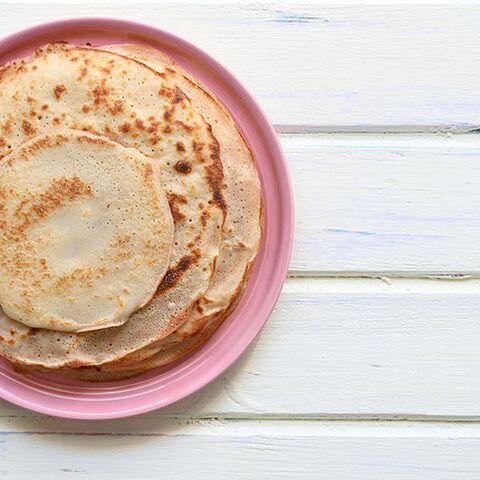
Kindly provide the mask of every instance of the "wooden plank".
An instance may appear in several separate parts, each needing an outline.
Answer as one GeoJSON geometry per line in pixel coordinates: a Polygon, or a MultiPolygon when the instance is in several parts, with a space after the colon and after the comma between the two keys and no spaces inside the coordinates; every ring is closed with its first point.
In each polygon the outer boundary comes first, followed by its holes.
{"type": "Polygon", "coordinates": [[[180,471],[182,476],[199,479],[224,478],[242,479],[301,478],[354,480],[387,479],[412,480],[422,478],[441,480],[456,478],[477,480],[480,469],[480,431],[478,425],[421,424],[358,422],[229,422],[189,423],[164,420],[146,423],[130,421],[126,431],[115,422],[107,427],[98,422],[64,422],[61,426],[52,421],[44,419],[26,426],[33,429],[27,432],[22,431],[23,426],[15,424],[4,425],[0,434],[0,476],[6,480],[31,477],[33,472],[36,479],[67,478],[148,479],[158,475],[163,479],[177,479],[180,471]]]}
{"type": "MultiPolygon", "coordinates": [[[[287,283],[276,310],[255,343],[239,361],[215,382],[192,397],[151,416],[216,417],[235,418],[246,417],[359,418],[407,418],[439,416],[466,418],[480,417],[480,355],[479,343],[480,281],[393,280],[390,284],[382,280],[346,279],[291,279],[287,283]]],[[[25,414],[21,409],[0,407],[0,415],[8,417],[25,414]]]]}
{"type": "Polygon", "coordinates": [[[286,135],[281,138],[290,165],[295,193],[297,219],[294,250],[291,268],[294,274],[357,274],[383,272],[411,275],[458,273],[478,275],[480,271],[480,195],[480,159],[477,135],[455,135],[447,137],[432,134],[423,136],[410,135],[346,134],[342,135],[286,135]]]}
{"type": "Polygon", "coordinates": [[[323,5],[319,2],[156,2],[143,0],[139,2],[86,0],[82,2],[2,0],[0,7],[8,16],[8,22],[2,22],[0,32],[2,36],[33,24],[66,17],[95,15],[126,18],[156,25],[183,36],[206,50],[236,73],[256,95],[276,124],[323,128],[328,125],[343,128],[374,126],[427,126],[436,125],[472,128],[480,123],[480,110],[477,88],[480,78],[478,44],[480,40],[480,6],[452,1],[446,5],[380,5],[376,2],[362,2],[344,6],[323,5]]]}

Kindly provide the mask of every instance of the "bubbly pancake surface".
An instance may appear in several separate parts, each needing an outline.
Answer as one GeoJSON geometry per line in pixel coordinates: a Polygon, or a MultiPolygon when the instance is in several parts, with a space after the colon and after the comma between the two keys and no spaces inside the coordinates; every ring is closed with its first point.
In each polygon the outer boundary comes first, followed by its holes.
{"type": "Polygon", "coordinates": [[[80,332],[123,324],[130,314],[147,303],[155,292],[169,265],[173,239],[173,222],[166,197],[162,189],[159,166],[134,149],[128,149],[103,137],[79,131],[65,129],[38,136],[23,144],[0,161],[0,304],[8,316],[31,327],[80,332]]]}

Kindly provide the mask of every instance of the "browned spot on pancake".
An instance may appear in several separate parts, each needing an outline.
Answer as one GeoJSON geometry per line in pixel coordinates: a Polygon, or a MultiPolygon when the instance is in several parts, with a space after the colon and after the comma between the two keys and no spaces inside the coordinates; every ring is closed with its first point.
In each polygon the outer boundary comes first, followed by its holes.
{"type": "Polygon", "coordinates": [[[159,95],[161,95],[166,97],[170,99],[171,103],[176,104],[180,103],[187,97],[179,87],[171,88],[163,86],[159,91],[159,95]]]}
{"type": "MultiPolygon", "coordinates": [[[[220,148],[218,143],[215,139],[210,145],[210,149],[211,151],[210,158],[213,160],[217,160],[217,162],[220,158],[220,148]]],[[[211,128],[209,128],[209,129],[211,133],[211,128]]]]}
{"type": "Polygon", "coordinates": [[[123,112],[125,104],[126,103],[122,100],[117,100],[112,104],[114,105],[109,105],[109,111],[114,115],[123,112]]]}
{"type": "Polygon", "coordinates": [[[85,105],[82,106],[82,110],[84,113],[88,113],[91,109],[91,107],[90,106],[85,104],[85,105]]]}
{"type": "Polygon", "coordinates": [[[211,164],[206,166],[205,169],[210,189],[213,195],[213,202],[226,214],[226,204],[222,194],[223,178],[223,168],[220,159],[220,148],[218,142],[213,135],[211,126],[207,126],[211,137],[211,143],[209,144],[210,150],[210,158],[213,162],[211,164]]]}
{"type": "Polygon", "coordinates": [[[15,329],[11,328],[10,330],[10,334],[13,336],[17,335],[15,334],[17,333],[15,329]]]}
{"type": "Polygon", "coordinates": [[[36,133],[36,129],[29,121],[25,120],[23,120],[22,123],[22,128],[25,134],[28,135],[33,135],[36,133]]]}
{"type": "Polygon", "coordinates": [[[29,145],[24,148],[24,150],[27,155],[30,154],[34,154],[40,149],[44,147],[52,145],[51,144],[51,138],[49,137],[42,137],[40,138],[32,141],[29,145]]]}
{"type": "Polygon", "coordinates": [[[136,119],[135,124],[136,127],[140,130],[145,130],[145,126],[143,120],[139,119],[136,119]]]}
{"type": "Polygon", "coordinates": [[[210,217],[210,215],[208,211],[204,210],[201,214],[201,223],[204,228],[207,224],[207,221],[210,217]]]}
{"type": "MultiPolygon", "coordinates": [[[[86,136],[78,136],[77,139],[80,142],[85,142],[94,144],[105,145],[111,145],[110,141],[106,139],[97,137],[93,137],[85,135],[86,136]]],[[[88,131],[90,130],[85,130],[88,131]]]]}
{"type": "Polygon", "coordinates": [[[174,124],[181,128],[188,133],[192,132],[193,131],[193,127],[179,120],[175,120],[174,124]]]}
{"type": "Polygon", "coordinates": [[[55,125],[59,125],[61,123],[61,119],[59,117],[55,117],[53,118],[53,122],[55,125]]]}
{"type": "Polygon", "coordinates": [[[216,189],[215,189],[213,193],[213,195],[214,203],[225,212],[226,212],[226,204],[222,194],[220,190],[216,189]]]}
{"type": "Polygon", "coordinates": [[[176,264],[172,268],[168,269],[158,289],[157,288],[156,296],[171,288],[175,286],[180,279],[183,273],[186,271],[199,260],[200,256],[200,252],[197,250],[193,250],[191,254],[182,256],[176,264]]]}
{"type": "Polygon", "coordinates": [[[95,105],[99,105],[101,103],[106,101],[106,96],[107,98],[110,93],[110,89],[106,87],[106,83],[104,78],[100,84],[95,87],[91,92],[93,97],[94,97],[94,101],[95,105]]]}
{"type": "Polygon", "coordinates": [[[153,184],[153,169],[151,164],[149,163],[147,163],[144,167],[144,171],[143,173],[144,179],[147,184],[147,185],[152,186],[153,184]]]}
{"type": "Polygon", "coordinates": [[[164,72],[159,72],[158,74],[161,78],[166,79],[166,76],[164,72]]]}
{"type": "Polygon", "coordinates": [[[195,140],[193,140],[192,145],[192,147],[198,159],[199,157],[200,161],[202,159],[201,154],[204,147],[204,145],[202,142],[195,140]]]}
{"type": "Polygon", "coordinates": [[[163,129],[163,133],[165,133],[170,134],[172,131],[172,129],[170,125],[166,125],[163,129]]]}
{"type": "Polygon", "coordinates": [[[27,102],[30,104],[36,103],[36,101],[33,97],[29,96],[27,96],[27,102]]]}
{"type": "Polygon", "coordinates": [[[125,122],[121,124],[119,128],[123,133],[127,133],[131,130],[131,126],[130,123],[126,122],[125,122]]]}
{"type": "Polygon", "coordinates": [[[167,72],[170,74],[174,75],[176,74],[175,70],[172,69],[168,67],[166,67],[165,71],[166,69],[166,73],[167,72]]]}
{"type": "Polygon", "coordinates": [[[62,94],[66,91],[66,89],[65,85],[61,84],[59,84],[54,87],[54,93],[55,97],[57,100],[61,98],[62,94]]]}
{"type": "Polygon", "coordinates": [[[6,134],[11,134],[13,131],[13,123],[11,119],[9,119],[2,124],[2,131],[6,134]]]}
{"type": "Polygon", "coordinates": [[[172,100],[172,103],[176,104],[179,103],[183,102],[183,101],[186,97],[186,96],[182,90],[178,87],[176,87],[174,96],[172,100]]]}
{"type": "Polygon", "coordinates": [[[88,132],[96,134],[100,134],[100,132],[99,132],[95,129],[93,125],[82,125],[79,129],[85,132],[88,132]]]}
{"type": "Polygon", "coordinates": [[[78,79],[79,80],[83,79],[87,74],[88,72],[88,68],[86,67],[82,67],[78,79]]]}
{"type": "Polygon", "coordinates": [[[70,178],[64,177],[54,179],[51,183],[50,187],[44,192],[32,198],[26,199],[20,202],[14,214],[22,223],[11,226],[8,233],[13,240],[23,237],[26,229],[59,208],[65,205],[68,201],[72,201],[80,197],[87,197],[92,196],[92,192],[91,187],[83,182],[79,177],[75,176],[70,178]]]}
{"type": "Polygon", "coordinates": [[[151,135],[149,139],[152,145],[156,145],[161,139],[162,138],[155,134],[153,135],[151,135]]]}
{"type": "MultiPolygon", "coordinates": [[[[88,286],[93,286],[93,280],[96,276],[98,279],[97,274],[101,275],[105,275],[106,268],[104,267],[97,269],[90,266],[85,267],[78,267],[72,270],[68,270],[65,274],[61,275],[56,281],[54,285],[58,288],[63,289],[66,285],[70,285],[75,282],[84,284],[88,286]]],[[[50,321],[54,321],[53,319],[50,321]]]]}
{"type": "Polygon", "coordinates": [[[176,146],[177,151],[181,152],[185,152],[185,146],[182,141],[177,141],[176,146]]]}
{"type": "Polygon", "coordinates": [[[114,133],[109,126],[110,125],[105,125],[104,127],[104,131],[107,136],[112,135],[114,133]]]}
{"type": "Polygon", "coordinates": [[[192,170],[192,165],[187,161],[179,161],[175,164],[174,169],[178,172],[183,174],[187,174],[191,172],[192,170]]]}
{"type": "Polygon", "coordinates": [[[0,147],[2,147],[6,145],[6,143],[3,137],[0,137],[0,147]]]}
{"type": "Polygon", "coordinates": [[[37,65],[33,65],[32,68],[32,70],[36,71],[38,68],[38,66],[37,65]]]}
{"type": "Polygon", "coordinates": [[[204,308],[198,303],[197,302],[196,309],[200,314],[203,314],[204,312],[204,308]]]}
{"type": "Polygon", "coordinates": [[[171,108],[167,108],[164,113],[163,116],[163,117],[165,120],[166,121],[170,121],[172,116],[173,112],[171,108]]]}
{"type": "Polygon", "coordinates": [[[149,117],[151,124],[148,128],[147,130],[149,133],[153,133],[158,131],[161,125],[161,122],[154,119],[156,118],[152,117],[149,117]]]}
{"type": "Polygon", "coordinates": [[[30,112],[30,116],[33,117],[37,116],[37,114],[36,110],[31,110],[30,112]]]}
{"type": "Polygon", "coordinates": [[[186,216],[180,211],[179,205],[187,203],[187,199],[183,196],[178,194],[172,193],[167,193],[168,202],[170,207],[171,213],[175,223],[176,223],[186,218],[186,216]]]}
{"type": "Polygon", "coordinates": [[[77,56],[73,57],[69,60],[72,62],[77,62],[79,59],[79,57],[77,56]]]}
{"type": "Polygon", "coordinates": [[[49,106],[48,104],[43,104],[41,108],[45,111],[46,110],[50,107],[49,106]]]}

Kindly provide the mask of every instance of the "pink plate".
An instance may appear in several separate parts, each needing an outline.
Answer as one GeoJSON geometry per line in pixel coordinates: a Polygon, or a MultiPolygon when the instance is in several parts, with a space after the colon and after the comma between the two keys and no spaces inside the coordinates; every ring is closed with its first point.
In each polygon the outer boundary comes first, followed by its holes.
{"type": "Polygon", "coordinates": [[[207,54],[184,40],[157,28],[122,20],[94,18],[81,18],[47,23],[14,34],[0,41],[0,65],[10,60],[28,55],[38,46],[50,42],[63,40],[72,43],[90,43],[95,46],[116,43],[142,43],[158,48],[172,57],[211,88],[230,110],[254,153],[261,179],[265,206],[265,229],[262,249],[258,257],[246,290],[237,308],[208,341],[190,355],[170,366],[153,370],[129,380],[97,384],[67,380],[58,375],[35,374],[23,375],[16,373],[7,360],[0,359],[0,397],[16,404],[35,411],[61,417],[81,419],[104,419],[125,417],[150,411],[173,403],[196,391],[218,376],[241,355],[259,332],[272,310],[281,290],[287,273],[293,239],[294,218],[293,197],[287,163],[273,129],[265,114],[242,84],[227,70],[207,54]]]}

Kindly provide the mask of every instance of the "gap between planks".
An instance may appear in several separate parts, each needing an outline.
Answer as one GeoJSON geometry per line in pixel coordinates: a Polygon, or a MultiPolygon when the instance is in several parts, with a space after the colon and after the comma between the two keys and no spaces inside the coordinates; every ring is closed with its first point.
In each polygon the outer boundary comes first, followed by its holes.
{"type": "Polygon", "coordinates": [[[294,125],[274,124],[275,131],[279,134],[291,134],[295,135],[314,134],[387,134],[395,135],[400,134],[413,134],[446,136],[468,134],[480,134],[480,125],[441,125],[374,125],[370,126],[358,125],[335,126],[325,125],[294,125]]]}
{"type": "MultiPolygon", "coordinates": [[[[154,421],[189,425],[194,424],[224,423],[271,422],[293,423],[300,422],[328,423],[343,424],[382,422],[401,424],[410,424],[414,423],[421,424],[429,423],[444,424],[459,423],[480,424],[480,415],[456,415],[394,414],[289,414],[257,414],[253,413],[243,414],[224,414],[208,415],[174,414],[164,413],[161,409],[157,411],[122,419],[106,420],[97,420],[87,423],[97,423],[106,426],[119,423],[129,425],[137,421],[141,423],[149,421],[154,421]]],[[[8,425],[14,426],[15,421],[31,420],[33,424],[44,423],[49,425],[56,424],[57,430],[59,424],[75,427],[84,421],[56,418],[34,412],[9,404],[7,408],[13,413],[0,413],[0,435],[6,431],[2,422],[6,421],[8,425]]],[[[0,408],[6,408],[6,402],[0,399],[0,408]]],[[[21,430],[25,432],[34,430],[21,430]]]]}
{"type": "Polygon", "coordinates": [[[480,438],[480,431],[478,423],[472,422],[408,421],[384,421],[365,419],[312,421],[308,419],[295,419],[295,427],[292,429],[292,421],[281,419],[196,419],[165,417],[136,417],[125,419],[90,422],[43,417],[27,417],[7,419],[0,419],[0,438],[12,435],[48,435],[65,436],[69,435],[104,436],[181,436],[190,435],[221,436],[233,434],[238,437],[267,434],[274,436],[282,435],[295,436],[313,435],[331,437],[349,435],[364,437],[425,437],[445,437],[460,436],[464,438],[480,438]]]}

